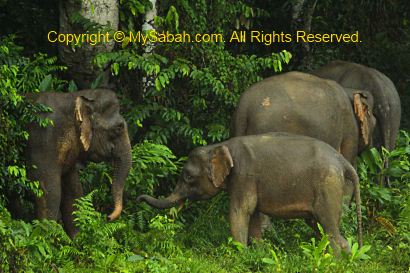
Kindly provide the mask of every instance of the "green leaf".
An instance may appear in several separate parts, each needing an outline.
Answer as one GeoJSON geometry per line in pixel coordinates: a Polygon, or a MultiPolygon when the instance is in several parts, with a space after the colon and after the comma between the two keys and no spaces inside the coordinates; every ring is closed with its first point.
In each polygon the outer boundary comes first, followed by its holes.
{"type": "Polygon", "coordinates": [[[381,170],[383,167],[383,161],[379,152],[376,148],[371,148],[370,151],[373,157],[375,163],[381,170]]]}
{"type": "Polygon", "coordinates": [[[70,80],[68,87],[68,91],[70,92],[74,92],[78,90],[78,88],[76,84],[73,80],[70,80]]]}
{"type": "Polygon", "coordinates": [[[91,84],[91,89],[95,89],[99,87],[100,87],[101,84],[103,79],[104,79],[104,74],[102,71],[91,84]]]}
{"type": "Polygon", "coordinates": [[[275,261],[273,259],[269,258],[262,258],[262,262],[270,265],[274,265],[275,263],[275,261]]]}
{"type": "Polygon", "coordinates": [[[166,85],[165,74],[162,74],[158,76],[158,78],[160,82],[162,87],[165,87],[166,85]]]}
{"type": "Polygon", "coordinates": [[[387,175],[393,177],[400,177],[404,172],[401,168],[393,166],[389,166],[388,170],[387,171],[387,175]]]}
{"type": "Polygon", "coordinates": [[[111,68],[113,75],[117,76],[119,73],[119,64],[117,63],[113,63],[111,66],[111,68]]]}
{"type": "Polygon", "coordinates": [[[134,254],[127,258],[127,261],[132,262],[136,262],[141,261],[145,259],[144,257],[140,255],[134,254]]]}
{"type": "Polygon", "coordinates": [[[48,91],[52,89],[52,77],[49,73],[41,82],[38,89],[43,92],[44,91],[48,91]]]}
{"type": "Polygon", "coordinates": [[[41,245],[37,245],[37,248],[43,257],[46,257],[47,255],[45,250],[43,246],[41,245]]]}
{"type": "Polygon", "coordinates": [[[161,89],[161,83],[158,77],[157,79],[156,77],[155,82],[155,86],[157,91],[160,91],[161,89]]]}

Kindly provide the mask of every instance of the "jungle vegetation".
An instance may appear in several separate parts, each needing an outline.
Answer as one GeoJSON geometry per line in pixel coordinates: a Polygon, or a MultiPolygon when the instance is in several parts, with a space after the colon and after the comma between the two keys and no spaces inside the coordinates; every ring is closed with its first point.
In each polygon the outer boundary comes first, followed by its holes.
{"type": "MultiPolygon", "coordinates": [[[[162,31],[197,33],[221,33],[227,38],[236,30],[292,33],[299,28],[314,33],[360,33],[362,43],[274,43],[267,45],[260,43],[157,43],[151,53],[139,43],[128,41],[117,43],[112,49],[98,52],[85,66],[92,67],[95,77],[88,82],[74,77],[72,64],[62,61],[57,44],[46,41],[48,31],[59,29],[61,22],[61,2],[80,6],[97,5],[101,0],[76,0],[64,1],[42,0],[0,1],[0,272],[384,272],[408,272],[410,263],[410,8],[407,0],[376,1],[372,0],[297,0],[266,1],[262,0],[182,0],[156,1],[157,16],[154,21],[155,29],[162,31]],[[196,146],[218,142],[228,138],[230,118],[240,95],[247,87],[267,76],[293,70],[306,71],[316,68],[335,59],[349,60],[375,68],[386,74],[395,84],[402,101],[402,127],[395,151],[370,149],[359,159],[358,172],[361,180],[362,208],[364,219],[364,246],[359,250],[356,237],[355,209],[346,207],[342,227],[351,245],[352,253],[337,259],[326,249],[329,243],[326,236],[319,240],[313,238],[313,232],[301,220],[275,221],[262,240],[246,248],[232,240],[229,232],[227,195],[221,194],[208,202],[187,203],[181,208],[159,210],[134,202],[139,194],[167,195],[174,186],[181,167],[189,151],[196,146]],[[51,110],[28,102],[21,96],[26,93],[47,91],[70,92],[84,88],[97,88],[108,84],[121,99],[122,112],[127,121],[132,142],[133,165],[127,181],[124,198],[125,208],[119,221],[107,222],[106,217],[111,205],[109,165],[90,163],[80,174],[86,195],[77,201],[76,222],[81,232],[71,241],[58,222],[33,219],[33,196],[41,193],[38,182],[27,179],[24,150],[28,136],[26,125],[32,121],[51,127],[50,120],[41,119],[36,113],[51,110]],[[391,187],[380,186],[381,176],[390,176],[391,187]],[[21,200],[18,216],[9,204],[21,200]],[[387,159],[390,163],[387,169],[384,163],[387,159]]],[[[69,16],[69,22],[83,32],[102,30],[141,31],[145,16],[152,7],[152,1],[146,0],[117,0],[118,26],[95,23],[75,9],[69,16]]]]}

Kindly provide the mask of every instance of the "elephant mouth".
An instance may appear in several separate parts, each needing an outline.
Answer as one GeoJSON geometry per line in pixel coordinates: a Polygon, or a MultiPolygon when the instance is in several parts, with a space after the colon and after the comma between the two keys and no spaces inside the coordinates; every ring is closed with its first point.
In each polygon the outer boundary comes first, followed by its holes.
{"type": "Polygon", "coordinates": [[[94,150],[89,152],[88,159],[94,163],[107,162],[111,161],[117,157],[115,154],[114,148],[109,151],[107,151],[107,153],[96,151],[94,150]]]}
{"type": "Polygon", "coordinates": [[[108,157],[104,157],[96,153],[91,153],[93,154],[90,154],[88,158],[89,158],[89,160],[95,163],[99,163],[105,161],[107,161],[108,157]]]}

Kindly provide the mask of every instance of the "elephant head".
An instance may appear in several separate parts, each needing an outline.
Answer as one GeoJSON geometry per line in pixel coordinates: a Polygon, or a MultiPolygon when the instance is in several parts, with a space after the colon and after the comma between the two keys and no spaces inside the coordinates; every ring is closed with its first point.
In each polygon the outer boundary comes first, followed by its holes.
{"type": "Polygon", "coordinates": [[[376,126],[376,119],[373,114],[374,100],[372,94],[368,91],[345,88],[345,91],[351,101],[354,112],[357,122],[360,136],[359,137],[359,144],[358,151],[361,152],[367,147],[372,145],[372,138],[375,126],[376,126]]]}
{"type": "Polygon", "coordinates": [[[155,208],[169,208],[182,203],[186,199],[194,201],[208,199],[216,195],[221,189],[225,188],[225,181],[233,166],[232,158],[228,148],[225,146],[217,146],[213,145],[194,149],[189,155],[187,161],[184,165],[181,175],[173,193],[164,199],[157,199],[147,195],[142,195],[137,198],[137,202],[144,201],[155,208]]]}
{"type": "Polygon", "coordinates": [[[374,96],[374,115],[377,119],[377,123],[373,137],[373,141],[372,145],[378,149],[382,146],[389,150],[394,150],[396,143],[396,139],[400,128],[401,112],[401,105],[399,95],[394,84],[386,75],[375,69],[360,64],[338,60],[335,60],[320,68],[311,73],[315,75],[324,78],[334,80],[344,87],[355,88],[368,91],[374,96]]]}
{"type": "Polygon", "coordinates": [[[78,92],[75,101],[75,119],[78,125],[79,143],[84,159],[96,162],[107,161],[112,163],[113,171],[112,192],[114,203],[114,211],[108,216],[110,220],[114,220],[120,216],[122,209],[122,199],[125,180],[129,172],[131,165],[131,147],[127,129],[127,125],[123,117],[120,115],[118,99],[113,91],[101,89],[95,90],[85,90],[78,92]]]}

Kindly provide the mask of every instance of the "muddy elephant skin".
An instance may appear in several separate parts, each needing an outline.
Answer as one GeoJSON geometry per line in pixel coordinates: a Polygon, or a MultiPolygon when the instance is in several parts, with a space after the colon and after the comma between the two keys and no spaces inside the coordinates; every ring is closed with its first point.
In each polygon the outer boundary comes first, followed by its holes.
{"type": "Polygon", "coordinates": [[[379,148],[382,146],[389,150],[395,149],[396,139],[399,131],[401,116],[401,109],[400,98],[396,89],[392,81],[384,74],[377,70],[360,64],[342,61],[333,61],[326,65],[311,73],[317,76],[328,79],[334,80],[344,87],[356,89],[365,90],[372,94],[374,101],[374,109],[373,113],[377,121],[375,131],[373,135],[373,146],[379,148]]]}
{"type": "Polygon", "coordinates": [[[359,152],[369,145],[375,124],[375,120],[372,114],[373,100],[371,94],[365,91],[357,90],[346,90],[335,81],[323,79],[309,74],[298,72],[290,72],[268,78],[254,84],[245,91],[241,96],[237,107],[232,118],[230,133],[232,137],[273,132],[286,132],[313,137],[326,142],[342,154],[353,166],[359,152]]]}
{"type": "Polygon", "coordinates": [[[64,228],[72,238],[76,232],[73,222],[73,203],[75,199],[82,196],[82,188],[79,180],[77,166],[84,164],[88,161],[97,162],[105,161],[111,163],[113,167],[112,193],[114,204],[114,209],[108,218],[112,220],[118,218],[122,210],[122,200],[124,184],[131,166],[131,148],[126,123],[119,111],[119,103],[114,91],[103,89],[83,90],[71,93],[61,93],[45,92],[26,95],[32,102],[44,104],[52,109],[52,113],[41,113],[42,117],[50,119],[53,123],[45,128],[34,123],[30,125],[27,152],[28,166],[36,166],[29,169],[29,177],[40,182],[40,186],[44,193],[41,197],[36,198],[36,217],[58,220],[61,211],[64,228]]]}
{"type": "Polygon", "coordinates": [[[261,234],[261,213],[280,218],[304,218],[309,225],[316,229],[319,222],[329,236],[331,244],[335,251],[343,250],[349,253],[349,247],[347,242],[339,232],[344,196],[349,203],[354,194],[357,208],[359,241],[361,245],[361,221],[359,179],[354,168],[345,158],[328,144],[313,138],[285,133],[271,133],[267,134],[236,137],[221,143],[197,148],[190,153],[188,159],[183,168],[179,181],[174,190],[167,198],[159,199],[146,195],[139,196],[137,201],[143,201],[157,208],[168,208],[180,204],[187,199],[195,201],[208,199],[216,195],[220,190],[225,189],[228,193],[230,200],[230,209],[229,218],[233,239],[246,245],[250,237],[260,238],[261,234]]]}

